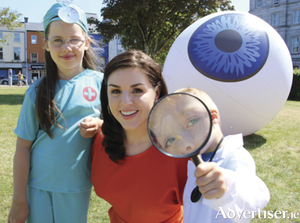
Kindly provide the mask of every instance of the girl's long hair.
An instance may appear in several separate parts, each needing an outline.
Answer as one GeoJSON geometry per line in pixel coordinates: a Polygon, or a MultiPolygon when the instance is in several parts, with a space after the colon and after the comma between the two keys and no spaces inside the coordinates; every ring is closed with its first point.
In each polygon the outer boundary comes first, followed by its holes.
{"type": "Polygon", "coordinates": [[[102,143],[105,148],[105,150],[111,160],[116,163],[124,159],[125,155],[125,148],[124,144],[125,138],[125,134],[122,126],[113,116],[109,111],[108,108],[107,82],[110,75],[112,73],[118,69],[131,68],[136,68],[140,70],[146,74],[151,85],[155,88],[157,87],[160,88],[160,93],[159,98],[167,94],[168,94],[167,87],[164,80],[162,76],[162,70],[160,66],[150,57],[144,53],[140,51],[134,50],[130,50],[118,55],[111,60],[107,65],[104,72],[104,77],[101,88],[101,94],[100,94],[102,113],[104,122],[102,126],[102,132],[104,135],[103,143],[102,143]]]}
{"type": "MultiPolygon", "coordinates": [[[[64,120],[66,126],[66,122],[61,112],[57,106],[55,99],[56,88],[56,84],[58,79],[58,71],[56,63],[53,60],[49,52],[45,48],[45,58],[46,72],[45,76],[41,79],[40,83],[36,87],[36,107],[35,109],[37,118],[38,118],[40,128],[48,134],[50,138],[53,138],[53,135],[50,130],[51,126],[53,125],[60,128],[65,129],[64,127],[59,124],[57,120],[60,115],[64,120]]],[[[96,63],[97,65],[96,55],[91,46],[91,44],[95,44],[91,38],[90,47],[85,51],[83,59],[83,68],[88,69],[96,70],[96,63]]],[[[45,33],[45,40],[47,41],[49,30],[50,24],[47,29],[45,33]]]]}

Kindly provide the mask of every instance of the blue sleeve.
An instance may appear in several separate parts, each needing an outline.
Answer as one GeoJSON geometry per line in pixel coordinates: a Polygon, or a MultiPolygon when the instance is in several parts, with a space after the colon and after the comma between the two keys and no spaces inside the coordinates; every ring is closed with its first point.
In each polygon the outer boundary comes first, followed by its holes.
{"type": "Polygon", "coordinates": [[[35,141],[37,135],[39,130],[39,126],[35,110],[35,100],[29,96],[34,92],[30,91],[27,91],[23,102],[18,121],[17,126],[14,131],[20,138],[30,141],[35,141]]]}

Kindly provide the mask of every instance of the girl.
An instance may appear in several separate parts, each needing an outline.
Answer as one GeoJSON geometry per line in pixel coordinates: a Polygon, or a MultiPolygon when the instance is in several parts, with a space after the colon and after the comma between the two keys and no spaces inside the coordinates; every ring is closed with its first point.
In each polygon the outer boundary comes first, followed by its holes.
{"type": "Polygon", "coordinates": [[[145,54],[139,51],[131,50],[117,56],[109,62],[105,69],[101,90],[101,103],[103,118],[102,134],[97,134],[93,147],[92,169],[91,178],[97,195],[109,202],[112,206],[109,211],[110,221],[114,223],[119,222],[142,223],[153,222],[183,222],[182,202],[182,195],[187,176],[187,159],[177,159],[165,156],[153,146],[147,132],[147,118],[154,103],[161,97],[167,94],[167,88],[163,79],[160,66],[145,54]]]}
{"type": "Polygon", "coordinates": [[[86,17],[84,11],[73,5],[67,6],[61,3],[56,3],[49,9],[44,18],[46,76],[30,86],[26,93],[15,132],[18,136],[14,161],[14,190],[12,206],[7,222],[17,222],[24,223],[26,219],[28,223],[76,222],[81,223],[86,222],[91,190],[90,171],[90,152],[92,145],[92,139],[83,137],[92,137],[96,132],[100,124],[99,115],[100,100],[99,95],[101,82],[103,77],[101,73],[95,71],[93,55],[91,50],[86,17]],[[74,14],[80,19],[72,22],[74,14]]]}

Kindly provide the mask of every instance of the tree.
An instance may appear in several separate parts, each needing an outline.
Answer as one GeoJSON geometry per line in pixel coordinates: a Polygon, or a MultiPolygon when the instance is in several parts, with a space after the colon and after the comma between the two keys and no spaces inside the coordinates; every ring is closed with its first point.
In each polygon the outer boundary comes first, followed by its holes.
{"type": "Polygon", "coordinates": [[[181,32],[196,20],[199,18],[220,10],[234,10],[234,6],[230,6],[231,0],[187,0],[183,1],[175,0],[103,0],[103,4],[107,5],[101,9],[101,14],[103,18],[102,22],[95,20],[89,22],[98,23],[98,27],[97,29],[104,37],[107,42],[112,39],[117,35],[122,37],[121,44],[127,49],[132,48],[141,50],[161,63],[163,62],[169,49],[174,41],[181,32]]]}
{"type": "Polygon", "coordinates": [[[16,22],[20,17],[21,15],[22,14],[15,11],[11,11],[9,7],[3,7],[5,8],[0,8],[0,25],[6,26],[9,30],[13,30],[15,27],[19,27],[20,25],[21,24],[16,22]]]}
{"type": "MultiPolygon", "coordinates": [[[[12,30],[17,27],[21,27],[22,24],[18,22],[16,22],[20,17],[21,15],[22,14],[15,11],[11,11],[9,7],[4,7],[6,8],[0,8],[0,26],[5,26],[8,28],[6,29],[12,30]]],[[[0,39],[0,43],[5,43],[6,41],[6,35],[5,37],[3,34],[2,39],[0,39]]]]}

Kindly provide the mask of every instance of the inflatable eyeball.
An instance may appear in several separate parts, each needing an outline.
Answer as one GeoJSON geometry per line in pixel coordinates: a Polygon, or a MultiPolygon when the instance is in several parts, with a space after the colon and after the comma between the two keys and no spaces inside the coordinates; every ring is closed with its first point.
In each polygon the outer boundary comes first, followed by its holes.
{"type": "Polygon", "coordinates": [[[191,87],[200,89],[209,94],[219,108],[222,130],[225,135],[241,133],[245,136],[254,133],[269,123],[278,113],[284,105],[290,91],[293,77],[293,67],[290,53],[285,43],[279,34],[267,23],[261,19],[248,13],[233,11],[213,13],[198,20],[181,33],[172,46],[168,54],[164,65],[163,74],[170,93],[180,88],[191,87]]]}

